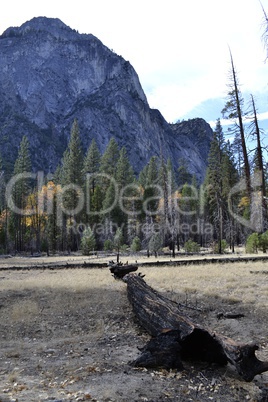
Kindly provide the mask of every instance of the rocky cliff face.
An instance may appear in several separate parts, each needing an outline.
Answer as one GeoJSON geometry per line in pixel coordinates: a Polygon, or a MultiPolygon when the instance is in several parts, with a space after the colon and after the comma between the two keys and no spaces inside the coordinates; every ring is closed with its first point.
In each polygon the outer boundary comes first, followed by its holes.
{"type": "Polygon", "coordinates": [[[202,119],[196,119],[178,124],[169,125],[159,111],[150,109],[136,73],[131,64],[107,48],[93,35],[79,34],[58,20],[40,17],[30,20],[19,27],[7,29],[0,37],[0,145],[3,159],[10,164],[16,157],[20,140],[25,133],[29,138],[33,155],[33,165],[36,170],[54,170],[60,159],[67,144],[73,119],[78,119],[84,147],[86,148],[94,137],[102,153],[111,137],[115,138],[120,146],[126,146],[131,161],[135,170],[139,171],[152,155],[158,155],[162,152],[165,158],[170,157],[176,167],[180,158],[188,159],[191,172],[196,174],[199,180],[203,179],[212,131],[209,125],[202,119]]]}

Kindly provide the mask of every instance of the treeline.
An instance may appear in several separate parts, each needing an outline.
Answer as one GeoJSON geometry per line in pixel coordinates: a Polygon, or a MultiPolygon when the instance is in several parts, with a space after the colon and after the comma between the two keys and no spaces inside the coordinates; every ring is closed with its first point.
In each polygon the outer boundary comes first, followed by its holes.
{"type": "MultiPolygon", "coordinates": [[[[235,245],[245,244],[251,253],[259,249],[268,250],[267,197],[267,166],[265,161],[256,103],[253,94],[250,99],[250,110],[244,111],[245,102],[240,89],[238,77],[231,52],[230,53],[231,64],[228,97],[221,115],[233,123],[231,133],[233,138],[230,142],[226,140],[219,118],[215,129],[208,158],[208,165],[204,183],[197,183],[196,178],[189,173],[186,160],[178,162],[179,168],[176,172],[170,160],[153,156],[137,177],[134,173],[125,148],[119,148],[113,137],[102,155],[93,139],[85,156],[82,149],[78,121],[74,121],[71,131],[69,143],[59,166],[53,174],[32,173],[30,149],[27,137],[23,137],[15,163],[12,178],[7,178],[0,159],[0,253],[44,251],[48,253],[82,250],[86,255],[95,250],[117,250],[131,248],[134,252],[142,249],[155,254],[164,247],[169,248],[174,257],[182,246],[189,252],[197,252],[201,247],[211,246],[214,252],[221,253],[228,248],[234,252],[235,245]]],[[[265,29],[263,38],[267,49],[268,17],[263,8],[265,29]]]]}
{"type": "MultiPolygon", "coordinates": [[[[1,253],[22,252],[44,252],[50,253],[81,250],[85,254],[98,250],[117,250],[130,248],[134,251],[147,250],[148,256],[152,253],[157,254],[163,247],[167,247],[173,255],[183,246],[189,252],[198,251],[200,246],[212,246],[214,251],[221,253],[228,247],[234,250],[235,245],[243,243],[252,230],[252,212],[246,184],[242,187],[244,174],[234,152],[235,146],[224,139],[223,131],[219,119],[217,124],[211,144],[205,181],[201,184],[188,172],[186,163],[175,172],[170,160],[153,156],[137,177],[134,173],[124,146],[121,150],[113,137],[102,155],[93,139],[85,155],[83,154],[78,121],[75,120],[72,127],[69,143],[61,162],[54,174],[31,173],[31,158],[27,136],[23,137],[14,167],[14,173],[11,179],[6,182],[3,170],[1,175],[0,220],[1,253]]],[[[253,171],[259,169],[258,160],[254,159],[252,167],[253,171]]]]}

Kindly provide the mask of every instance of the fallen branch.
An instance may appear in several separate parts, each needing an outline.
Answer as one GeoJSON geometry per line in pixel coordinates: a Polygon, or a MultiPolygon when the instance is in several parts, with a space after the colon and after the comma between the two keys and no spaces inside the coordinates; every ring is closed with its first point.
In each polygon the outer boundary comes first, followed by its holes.
{"type": "Polygon", "coordinates": [[[259,347],[254,344],[239,344],[229,338],[211,332],[194,323],[186,316],[180,312],[178,304],[166,298],[149,286],[146,283],[140,276],[134,274],[130,274],[123,277],[127,285],[128,298],[140,323],[144,328],[153,338],[149,342],[142,350],[142,354],[137,360],[133,362],[133,366],[148,367],[159,367],[183,369],[183,362],[181,361],[191,359],[226,365],[228,362],[235,366],[236,370],[245,381],[250,381],[257,375],[268,370],[268,362],[263,362],[257,359],[255,352],[259,347]]]}
{"type": "Polygon", "coordinates": [[[245,315],[241,313],[222,313],[222,312],[217,314],[217,318],[220,319],[226,318],[227,319],[237,319],[245,317],[245,315]]]}

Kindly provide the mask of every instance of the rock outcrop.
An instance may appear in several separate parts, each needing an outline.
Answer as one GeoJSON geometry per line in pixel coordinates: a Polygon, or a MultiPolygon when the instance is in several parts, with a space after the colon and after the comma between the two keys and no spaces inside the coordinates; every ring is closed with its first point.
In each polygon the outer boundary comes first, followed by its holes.
{"type": "Polygon", "coordinates": [[[102,153],[111,137],[115,138],[120,146],[125,146],[132,164],[137,173],[153,155],[162,155],[166,158],[170,157],[176,167],[180,158],[188,160],[189,169],[201,181],[204,175],[212,132],[210,126],[202,119],[196,119],[172,125],[168,124],[159,111],[150,108],[136,72],[130,63],[110,50],[91,34],[80,34],[57,19],[38,17],[25,23],[20,27],[9,27],[0,37],[0,146],[5,165],[10,168],[17,155],[18,146],[23,135],[28,135],[33,157],[33,167],[37,170],[53,171],[60,160],[67,144],[73,119],[78,118],[84,149],[94,137],[102,153]]]}

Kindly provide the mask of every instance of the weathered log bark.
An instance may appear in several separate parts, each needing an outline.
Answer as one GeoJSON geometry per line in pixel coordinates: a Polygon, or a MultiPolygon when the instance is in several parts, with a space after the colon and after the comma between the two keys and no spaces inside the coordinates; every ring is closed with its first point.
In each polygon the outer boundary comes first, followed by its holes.
{"type": "Polygon", "coordinates": [[[110,271],[116,279],[121,279],[128,273],[137,271],[138,267],[138,266],[133,264],[131,265],[125,265],[115,264],[110,266],[110,271]]]}
{"type": "Polygon", "coordinates": [[[257,359],[254,352],[259,348],[254,344],[239,344],[230,339],[209,331],[194,323],[186,316],[179,311],[179,305],[163,296],[152,288],[139,276],[131,274],[124,277],[124,280],[127,284],[128,298],[140,323],[144,328],[153,338],[149,342],[142,350],[142,354],[132,365],[146,367],[183,368],[182,361],[187,359],[205,361],[224,365],[229,362],[236,367],[237,371],[245,381],[251,381],[256,375],[268,370],[268,362],[263,362],[257,359]]]}

